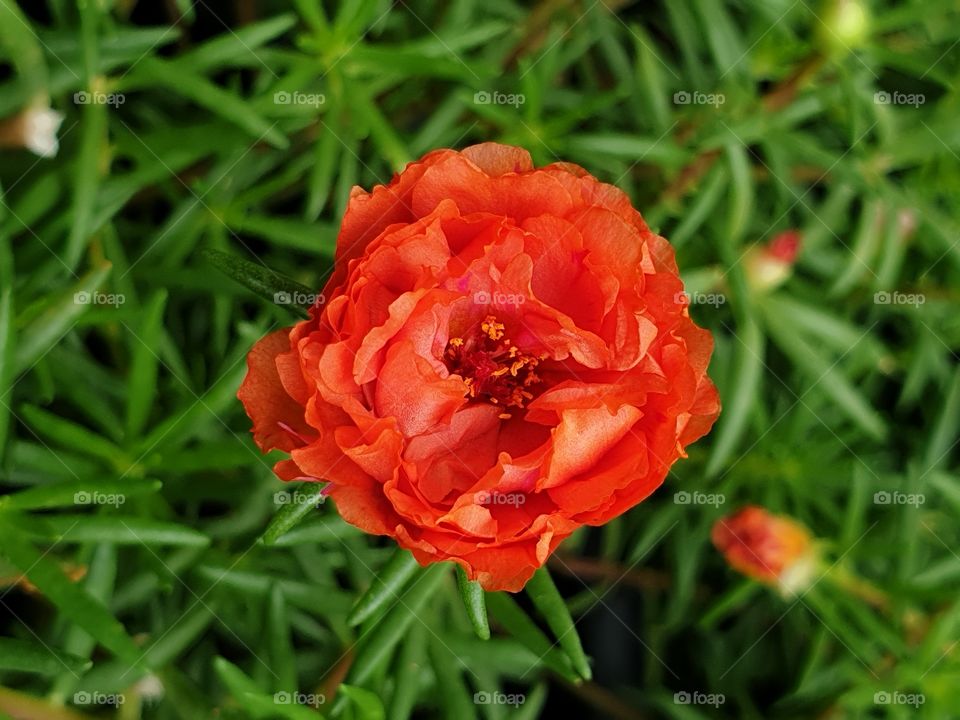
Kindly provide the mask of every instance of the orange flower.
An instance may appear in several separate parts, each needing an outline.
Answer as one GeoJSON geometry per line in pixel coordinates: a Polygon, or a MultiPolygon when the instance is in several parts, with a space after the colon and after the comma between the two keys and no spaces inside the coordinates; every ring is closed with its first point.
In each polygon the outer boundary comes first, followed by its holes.
{"type": "Polygon", "coordinates": [[[772,514],[759,506],[749,506],[728,517],[720,519],[714,524],[711,535],[712,542],[734,569],[758,581],[778,587],[784,594],[791,595],[809,586],[816,568],[816,554],[812,538],[807,529],[789,518],[772,514]]]}
{"type": "Polygon", "coordinates": [[[453,559],[488,590],[519,590],[562,540],[582,525],[601,525],[652,494],[685,447],[709,431],[719,411],[718,396],[706,374],[713,338],[694,324],[677,296],[683,292],[670,244],[652,232],[621,191],[564,162],[534,170],[529,154],[520,148],[488,143],[464,149],[434,151],[369,193],[355,187],[340,230],[334,271],[308,320],[263,338],[249,354],[249,372],[239,392],[260,448],[290,453],[275,469],[281,479],[325,480],[343,518],[367,532],[391,536],[423,563],[453,559]]]}

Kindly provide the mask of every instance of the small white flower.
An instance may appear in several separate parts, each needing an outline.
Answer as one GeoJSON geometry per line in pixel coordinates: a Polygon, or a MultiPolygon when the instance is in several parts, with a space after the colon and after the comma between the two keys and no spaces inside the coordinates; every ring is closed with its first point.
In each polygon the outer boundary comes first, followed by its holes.
{"type": "Polygon", "coordinates": [[[41,157],[52,158],[57,154],[59,147],[57,133],[63,121],[63,115],[43,105],[37,105],[26,110],[21,117],[22,146],[41,157]]]}

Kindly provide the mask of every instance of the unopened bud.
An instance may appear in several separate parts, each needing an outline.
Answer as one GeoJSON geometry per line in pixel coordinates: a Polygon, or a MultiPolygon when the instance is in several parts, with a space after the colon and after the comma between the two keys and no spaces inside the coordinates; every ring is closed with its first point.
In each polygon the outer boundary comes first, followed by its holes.
{"type": "Polygon", "coordinates": [[[857,48],[867,39],[869,32],[869,18],[863,3],[858,0],[826,0],[819,15],[821,24],[818,29],[818,34],[822,44],[830,54],[841,54],[857,48]]]}
{"type": "Polygon", "coordinates": [[[0,147],[24,148],[42,157],[49,158],[57,154],[59,147],[57,134],[64,117],[44,103],[34,103],[17,115],[0,123],[0,147]]]}
{"type": "Polygon", "coordinates": [[[772,514],[759,506],[749,506],[732,515],[717,521],[713,527],[711,537],[713,544],[724,556],[730,566],[747,576],[776,588],[785,596],[792,596],[810,587],[820,562],[812,537],[806,528],[789,518],[772,514]]]}
{"type": "Polygon", "coordinates": [[[780,286],[789,278],[801,245],[801,236],[797,230],[789,230],[776,235],[769,243],[751,248],[744,259],[744,264],[748,281],[755,290],[766,292],[780,286]]]}

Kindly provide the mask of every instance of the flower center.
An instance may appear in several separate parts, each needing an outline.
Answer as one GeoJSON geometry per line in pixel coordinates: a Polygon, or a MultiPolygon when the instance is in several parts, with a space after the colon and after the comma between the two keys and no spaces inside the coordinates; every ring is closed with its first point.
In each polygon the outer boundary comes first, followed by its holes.
{"type": "MultiPolygon", "coordinates": [[[[535,370],[546,355],[536,356],[523,352],[504,335],[504,326],[492,315],[488,315],[473,334],[465,338],[455,337],[450,339],[445,349],[444,360],[451,373],[460,375],[468,387],[467,397],[484,401],[506,408],[514,407],[523,408],[525,402],[533,398],[530,388],[541,381],[535,370]]],[[[507,419],[512,416],[504,411],[499,417],[507,419]]]]}

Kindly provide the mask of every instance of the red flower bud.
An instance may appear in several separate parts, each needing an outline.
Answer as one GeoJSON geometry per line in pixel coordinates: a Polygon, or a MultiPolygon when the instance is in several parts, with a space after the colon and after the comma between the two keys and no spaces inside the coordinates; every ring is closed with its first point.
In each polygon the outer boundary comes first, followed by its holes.
{"type": "Polygon", "coordinates": [[[784,283],[792,273],[792,268],[801,247],[801,236],[798,230],[789,230],[780,233],[766,244],[753,247],[747,253],[744,261],[748,281],[757,291],[768,291],[774,289],[784,283]]]}
{"type": "Polygon", "coordinates": [[[817,557],[812,537],[806,528],[789,518],[772,514],[759,506],[748,506],[730,516],[720,519],[714,524],[711,535],[712,542],[733,568],[747,576],[769,585],[777,587],[786,595],[791,595],[810,586],[817,563],[817,557]]]}

